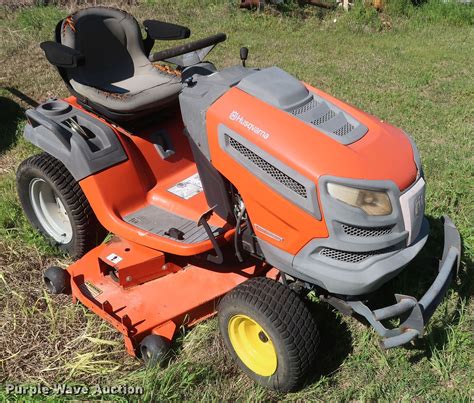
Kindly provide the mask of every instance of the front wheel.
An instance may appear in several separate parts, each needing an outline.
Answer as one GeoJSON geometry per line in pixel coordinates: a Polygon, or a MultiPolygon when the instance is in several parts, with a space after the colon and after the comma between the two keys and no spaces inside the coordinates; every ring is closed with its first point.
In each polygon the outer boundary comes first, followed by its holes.
{"type": "Polygon", "coordinates": [[[219,327],[225,343],[231,354],[243,371],[260,384],[266,387],[283,392],[293,391],[301,385],[314,362],[319,341],[319,333],[314,319],[306,306],[297,294],[282,284],[267,278],[262,277],[248,280],[234,289],[223,298],[219,306],[219,327]]]}
{"type": "Polygon", "coordinates": [[[31,224],[36,228],[54,245],[75,258],[80,257],[102,241],[106,235],[106,231],[99,223],[78,183],[64,165],[58,160],[45,152],[31,157],[22,162],[17,171],[17,188],[21,204],[26,215],[31,224]]]}

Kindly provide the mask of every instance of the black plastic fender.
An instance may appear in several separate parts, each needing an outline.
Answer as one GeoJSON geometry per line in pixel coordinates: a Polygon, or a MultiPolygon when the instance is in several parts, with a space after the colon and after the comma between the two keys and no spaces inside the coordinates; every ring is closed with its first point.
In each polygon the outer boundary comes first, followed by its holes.
{"type": "Polygon", "coordinates": [[[115,132],[108,126],[99,120],[73,107],[65,101],[57,100],[50,100],[33,109],[27,110],[26,114],[28,121],[24,133],[26,139],[38,147],[62,162],[73,176],[76,182],[97,172],[127,160],[127,156],[115,132]]]}

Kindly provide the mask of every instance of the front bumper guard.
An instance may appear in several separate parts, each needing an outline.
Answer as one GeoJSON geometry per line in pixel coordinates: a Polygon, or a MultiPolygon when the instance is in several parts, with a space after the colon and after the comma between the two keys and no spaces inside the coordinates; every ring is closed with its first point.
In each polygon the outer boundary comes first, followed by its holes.
{"type": "Polygon", "coordinates": [[[444,216],[444,246],[442,258],[440,262],[438,275],[427,291],[419,301],[410,295],[395,294],[397,303],[380,309],[372,310],[361,301],[346,301],[353,311],[367,319],[382,338],[381,343],[382,347],[387,349],[403,345],[418,337],[423,336],[425,326],[442,300],[452,279],[455,266],[457,275],[459,269],[461,246],[460,234],[449,217],[444,216]],[[388,329],[380,322],[384,320],[402,316],[407,318],[396,328],[388,329]]]}

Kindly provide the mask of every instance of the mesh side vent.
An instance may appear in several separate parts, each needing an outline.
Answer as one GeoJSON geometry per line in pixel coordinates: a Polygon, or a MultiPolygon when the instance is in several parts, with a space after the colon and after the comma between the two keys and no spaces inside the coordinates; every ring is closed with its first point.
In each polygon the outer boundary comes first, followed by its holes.
{"type": "Polygon", "coordinates": [[[336,115],[334,111],[330,110],[328,112],[316,119],[310,122],[314,125],[317,126],[318,126],[326,122],[331,119],[336,115]]]}
{"type": "Polygon", "coordinates": [[[318,103],[314,98],[311,101],[303,105],[292,110],[291,113],[294,115],[299,115],[309,111],[317,107],[318,103]]]}
{"type": "Polygon", "coordinates": [[[351,124],[347,122],[341,127],[333,132],[335,135],[340,136],[344,136],[351,132],[354,128],[355,127],[351,124]]]}
{"type": "Polygon", "coordinates": [[[323,248],[319,253],[323,256],[332,259],[349,263],[358,263],[370,257],[385,253],[389,250],[385,249],[375,251],[363,252],[352,252],[344,251],[328,248],[323,248]]]}
{"type": "Polygon", "coordinates": [[[393,226],[380,227],[376,228],[377,227],[371,228],[365,228],[344,224],[340,224],[343,230],[347,235],[359,237],[374,237],[386,235],[391,233],[393,229],[393,226]]]}
{"type": "Polygon", "coordinates": [[[229,145],[238,152],[244,157],[276,180],[295,193],[302,197],[306,199],[307,198],[307,194],[305,186],[301,184],[281,171],[277,168],[234,139],[231,137],[226,135],[229,145]]]}

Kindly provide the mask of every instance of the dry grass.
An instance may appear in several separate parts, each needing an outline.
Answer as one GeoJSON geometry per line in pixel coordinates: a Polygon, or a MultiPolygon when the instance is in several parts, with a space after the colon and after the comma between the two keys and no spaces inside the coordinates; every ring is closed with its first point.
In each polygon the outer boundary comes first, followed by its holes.
{"type": "Polygon", "coordinates": [[[4,314],[9,314],[9,320],[3,321],[0,328],[0,343],[3,353],[1,361],[1,379],[20,382],[39,382],[50,385],[60,379],[66,382],[79,376],[86,383],[105,381],[110,374],[124,375],[123,366],[129,364],[128,371],[136,363],[126,356],[119,336],[109,327],[82,307],[71,305],[69,296],[61,296],[53,298],[46,293],[42,283],[42,269],[53,264],[66,264],[66,261],[44,256],[33,247],[25,247],[19,250],[9,243],[0,244],[0,265],[2,269],[0,280],[0,305],[4,314]]]}

